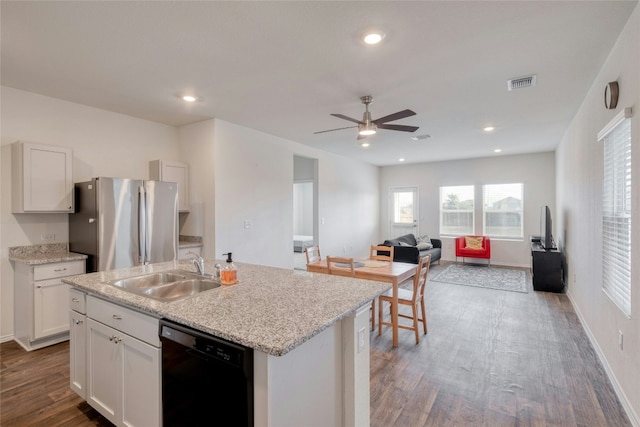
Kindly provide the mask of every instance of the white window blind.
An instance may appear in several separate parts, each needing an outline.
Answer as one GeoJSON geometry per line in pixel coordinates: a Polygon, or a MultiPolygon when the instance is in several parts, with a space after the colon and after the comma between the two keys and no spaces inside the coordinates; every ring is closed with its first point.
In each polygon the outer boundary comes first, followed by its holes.
{"type": "Polygon", "coordinates": [[[632,220],[631,211],[631,119],[631,109],[625,109],[598,134],[598,140],[603,142],[604,149],[602,225],[603,239],[603,292],[629,317],[631,313],[631,224],[632,220]]]}
{"type": "Polygon", "coordinates": [[[448,235],[452,236],[465,235],[474,235],[474,185],[468,186],[446,186],[440,187],[440,235],[448,235]]]}
{"type": "Polygon", "coordinates": [[[511,183],[509,184],[492,184],[483,186],[483,234],[490,237],[509,239],[523,239],[523,183],[511,183]]]}

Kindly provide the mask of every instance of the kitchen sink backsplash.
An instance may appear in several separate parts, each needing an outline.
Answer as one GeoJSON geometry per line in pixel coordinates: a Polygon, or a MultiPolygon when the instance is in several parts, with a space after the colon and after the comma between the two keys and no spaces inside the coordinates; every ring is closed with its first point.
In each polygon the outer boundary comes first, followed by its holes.
{"type": "Polygon", "coordinates": [[[179,241],[194,243],[201,243],[203,242],[203,238],[200,236],[199,236],[179,235],[179,241]]]}

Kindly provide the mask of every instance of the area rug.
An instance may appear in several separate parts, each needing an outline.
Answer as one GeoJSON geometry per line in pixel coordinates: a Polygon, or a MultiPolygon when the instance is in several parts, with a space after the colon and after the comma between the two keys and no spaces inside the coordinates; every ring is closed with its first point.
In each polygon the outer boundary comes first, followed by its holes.
{"type": "Polygon", "coordinates": [[[525,270],[521,270],[504,268],[495,268],[486,266],[453,264],[429,280],[434,281],[462,285],[509,291],[527,293],[527,275],[525,270]]]}

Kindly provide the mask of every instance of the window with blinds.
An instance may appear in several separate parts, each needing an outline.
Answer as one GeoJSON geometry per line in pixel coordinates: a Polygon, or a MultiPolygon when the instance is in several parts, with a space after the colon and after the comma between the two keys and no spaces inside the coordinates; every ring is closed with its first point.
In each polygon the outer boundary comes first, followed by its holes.
{"type": "Polygon", "coordinates": [[[604,155],[602,208],[603,260],[603,292],[629,317],[631,313],[631,228],[632,224],[631,205],[631,119],[631,109],[625,109],[608,124],[598,135],[598,140],[603,142],[604,155]]]}
{"type": "Polygon", "coordinates": [[[492,184],[483,186],[483,234],[490,237],[508,239],[523,239],[523,183],[511,183],[509,184],[492,184]]]}

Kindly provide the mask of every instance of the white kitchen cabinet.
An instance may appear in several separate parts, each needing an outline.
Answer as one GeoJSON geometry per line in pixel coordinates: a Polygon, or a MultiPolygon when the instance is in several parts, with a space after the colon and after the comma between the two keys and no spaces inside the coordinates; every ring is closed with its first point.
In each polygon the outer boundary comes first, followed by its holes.
{"type": "Polygon", "coordinates": [[[64,341],[69,338],[69,285],[62,283],[61,279],[66,276],[85,273],[85,260],[33,265],[16,263],[14,278],[14,336],[16,341],[28,351],[64,341]]]}
{"type": "Polygon", "coordinates": [[[159,325],[158,319],[88,295],[87,300],[87,386],[86,399],[88,403],[114,424],[118,426],[161,426],[161,352],[158,335],[159,325]]]}
{"type": "Polygon", "coordinates": [[[63,147],[22,142],[18,141],[12,144],[12,213],[42,212],[73,212],[73,154],[71,149],[63,147]]]}
{"type": "Polygon", "coordinates": [[[87,373],[86,360],[87,347],[86,344],[86,313],[85,306],[86,294],[75,289],[71,289],[69,293],[70,317],[70,338],[70,388],[78,394],[81,398],[86,399],[86,377],[87,373]]]}
{"type": "Polygon", "coordinates": [[[159,160],[149,161],[149,179],[154,180],[173,182],[176,182],[178,187],[178,208],[179,212],[189,212],[189,165],[175,161],[159,160]]]}

